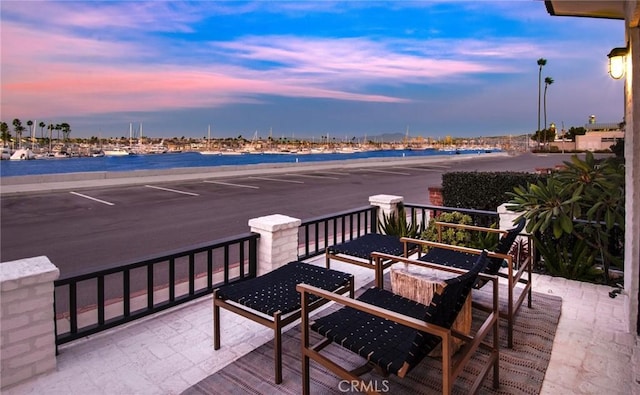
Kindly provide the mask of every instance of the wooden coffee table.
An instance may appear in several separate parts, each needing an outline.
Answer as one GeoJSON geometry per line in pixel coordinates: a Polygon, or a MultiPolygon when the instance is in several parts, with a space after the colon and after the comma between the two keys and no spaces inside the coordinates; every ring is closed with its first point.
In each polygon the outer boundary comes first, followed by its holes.
{"type": "MultiPolygon", "coordinates": [[[[411,265],[395,264],[391,269],[390,273],[392,292],[399,295],[425,305],[429,305],[438,287],[444,285],[444,281],[459,274],[411,265]]],[[[453,323],[452,328],[458,332],[468,335],[471,329],[472,320],[471,297],[470,293],[455,322],[453,323]]],[[[459,339],[454,339],[453,350],[455,352],[463,345],[464,341],[459,339]]],[[[429,355],[434,357],[441,356],[441,349],[440,347],[429,355]]]]}

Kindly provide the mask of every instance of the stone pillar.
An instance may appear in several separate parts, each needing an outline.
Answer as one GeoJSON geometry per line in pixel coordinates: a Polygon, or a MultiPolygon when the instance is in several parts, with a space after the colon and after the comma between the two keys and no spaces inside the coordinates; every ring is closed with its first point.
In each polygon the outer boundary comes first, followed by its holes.
{"type": "Polygon", "coordinates": [[[301,220],[283,215],[277,214],[250,219],[248,223],[252,231],[260,234],[258,241],[258,265],[257,274],[258,276],[269,272],[290,262],[298,260],[298,229],[301,224],[301,220]]]}
{"type": "Polygon", "coordinates": [[[44,256],[0,263],[0,381],[2,388],[18,383],[56,368],[56,355],[54,318],[54,280],[59,277],[59,269],[44,256]]]}
{"type": "MultiPolygon", "coordinates": [[[[381,223],[383,216],[389,216],[392,212],[397,214],[398,204],[403,202],[403,197],[401,196],[389,195],[382,194],[378,195],[374,195],[369,197],[369,203],[373,206],[378,206],[378,223],[381,223]]],[[[376,228],[376,232],[380,231],[376,228]]]]}
{"type": "Polygon", "coordinates": [[[633,13],[635,2],[628,2],[626,9],[626,33],[630,48],[630,54],[626,59],[632,59],[631,66],[626,68],[628,73],[625,80],[625,229],[624,268],[624,293],[629,296],[625,299],[625,314],[628,319],[627,326],[630,333],[640,334],[640,301],[638,297],[640,290],[640,231],[640,82],[640,28],[631,22],[636,19],[633,13]]]}

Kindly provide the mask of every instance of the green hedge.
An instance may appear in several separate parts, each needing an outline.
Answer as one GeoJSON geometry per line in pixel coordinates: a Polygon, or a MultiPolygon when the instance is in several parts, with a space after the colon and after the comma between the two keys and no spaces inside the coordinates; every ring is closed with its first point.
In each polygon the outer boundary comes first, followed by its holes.
{"type": "Polygon", "coordinates": [[[510,197],[506,195],[506,192],[513,192],[515,186],[525,186],[530,183],[535,183],[542,175],[523,172],[449,172],[442,175],[442,183],[443,205],[448,207],[465,208],[494,211],[501,205],[510,200],[510,197]]]}

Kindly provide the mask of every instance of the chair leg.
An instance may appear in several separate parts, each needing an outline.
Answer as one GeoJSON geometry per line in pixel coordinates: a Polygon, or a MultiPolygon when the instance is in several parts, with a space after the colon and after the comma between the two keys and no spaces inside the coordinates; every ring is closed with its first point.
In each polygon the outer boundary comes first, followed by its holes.
{"type": "Polygon", "coordinates": [[[528,282],[527,284],[529,288],[528,291],[528,307],[532,309],[532,271],[533,259],[531,256],[529,261],[528,268],[528,282]]]}
{"type": "Polygon", "coordinates": [[[220,307],[216,304],[217,296],[217,290],[214,290],[213,297],[213,325],[214,329],[213,333],[214,341],[214,350],[220,349],[220,307]]]}
{"type": "Polygon", "coordinates": [[[302,390],[303,395],[309,395],[310,393],[310,359],[307,355],[303,355],[302,360],[302,376],[303,392],[302,390]]]}
{"type": "Polygon", "coordinates": [[[513,331],[514,309],[514,289],[518,281],[514,281],[513,274],[513,267],[511,261],[510,262],[509,269],[508,284],[507,319],[507,330],[508,348],[513,348],[513,331]]]}
{"type": "Polygon", "coordinates": [[[325,254],[325,264],[327,269],[330,269],[330,253],[327,251],[325,254]]]}
{"type": "Polygon", "coordinates": [[[307,354],[310,346],[309,343],[310,330],[309,325],[309,313],[308,309],[309,301],[309,294],[306,292],[302,292],[301,295],[301,344],[302,364],[301,368],[302,382],[302,391],[303,395],[310,395],[310,359],[307,354]]]}
{"type": "Polygon", "coordinates": [[[352,300],[355,296],[355,279],[353,275],[352,275],[349,281],[349,296],[352,300]]]}
{"type": "Polygon", "coordinates": [[[374,265],[375,275],[375,279],[376,287],[380,289],[384,289],[384,282],[383,263],[381,259],[376,259],[374,262],[370,257],[370,264],[374,265]]]}
{"type": "Polygon", "coordinates": [[[275,325],[274,330],[274,349],[275,371],[275,384],[280,384],[282,381],[282,329],[281,316],[279,311],[274,314],[274,321],[275,325]]]}

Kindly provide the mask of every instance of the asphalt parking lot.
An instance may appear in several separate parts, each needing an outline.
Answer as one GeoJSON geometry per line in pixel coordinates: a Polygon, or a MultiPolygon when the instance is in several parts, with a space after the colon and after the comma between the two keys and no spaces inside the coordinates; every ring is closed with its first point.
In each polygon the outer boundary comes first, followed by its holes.
{"type": "Polygon", "coordinates": [[[35,256],[45,255],[59,267],[63,276],[79,271],[93,270],[217,239],[247,232],[249,219],[272,214],[283,214],[303,220],[367,205],[369,196],[383,194],[404,196],[406,202],[428,204],[428,186],[440,185],[442,173],[452,171],[493,171],[497,170],[532,171],[537,167],[551,167],[568,159],[570,155],[542,156],[528,154],[519,156],[478,157],[471,160],[451,160],[443,162],[394,162],[372,165],[338,164],[331,168],[323,167],[264,169],[254,172],[238,171],[212,172],[201,177],[165,175],[133,178],[129,180],[119,176],[117,184],[96,180],[77,182],[61,181],[54,183],[47,189],[47,183],[6,185],[3,179],[1,206],[1,260],[6,261],[35,256]]]}

